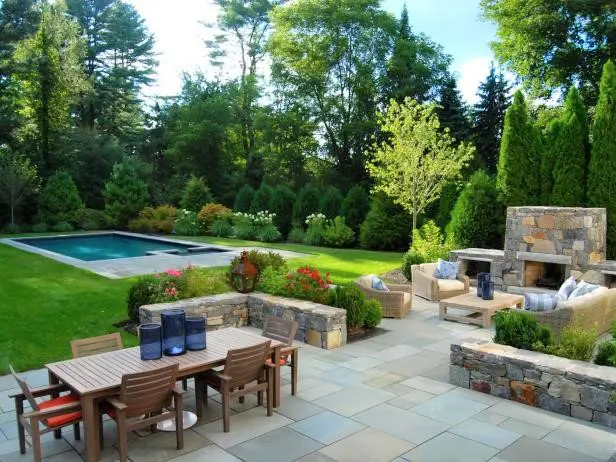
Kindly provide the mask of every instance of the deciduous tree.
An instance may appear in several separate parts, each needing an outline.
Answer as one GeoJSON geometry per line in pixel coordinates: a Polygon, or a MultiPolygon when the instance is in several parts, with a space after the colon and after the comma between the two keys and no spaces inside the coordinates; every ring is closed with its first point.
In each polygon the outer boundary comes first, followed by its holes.
{"type": "Polygon", "coordinates": [[[403,105],[392,100],[388,109],[379,116],[379,127],[389,136],[388,140],[375,145],[372,159],[367,164],[367,168],[375,182],[375,190],[383,192],[412,215],[412,229],[416,228],[418,214],[424,212],[428,206],[438,198],[444,186],[459,177],[462,169],[474,155],[474,147],[464,143],[457,144],[446,130],[442,131],[433,105],[421,105],[414,101],[407,99],[403,105]]]}
{"type": "Polygon", "coordinates": [[[0,200],[10,208],[11,225],[15,226],[15,212],[27,195],[36,191],[40,184],[40,179],[36,168],[26,156],[16,153],[6,146],[0,146],[0,200]]]}

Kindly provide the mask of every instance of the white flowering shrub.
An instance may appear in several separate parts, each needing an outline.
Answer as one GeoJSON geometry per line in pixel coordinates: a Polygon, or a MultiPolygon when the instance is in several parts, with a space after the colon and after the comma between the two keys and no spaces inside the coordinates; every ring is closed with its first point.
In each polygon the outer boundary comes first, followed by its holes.
{"type": "Polygon", "coordinates": [[[260,211],[254,214],[243,212],[237,212],[233,214],[233,230],[236,238],[251,240],[256,239],[263,242],[273,242],[279,240],[281,236],[276,225],[272,222],[277,214],[266,211],[260,211]]]}
{"type": "Polygon", "coordinates": [[[305,238],[305,242],[310,245],[318,246],[323,244],[326,224],[327,220],[325,215],[321,213],[312,213],[307,217],[305,222],[307,226],[307,229],[305,238]]]}

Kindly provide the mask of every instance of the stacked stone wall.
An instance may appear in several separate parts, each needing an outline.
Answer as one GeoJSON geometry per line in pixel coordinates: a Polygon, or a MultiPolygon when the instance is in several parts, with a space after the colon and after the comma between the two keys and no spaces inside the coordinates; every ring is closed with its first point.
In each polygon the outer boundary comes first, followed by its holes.
{"type": "Polygon", "coordinates": [[[345,310],[311,302],[257,293],[246,294],[232,293],[180,300],[174,302],[140,306],[140,323],[160,323],[160,314],[163,310],[174,309],[182,309],[189,315],[196,315],[207,316],[207,326],[208,330],[232,327],[252,326],[262,328],[264,319],[269,316],[280,317],[298,322],[297,340],[325,349],[334,349],[347,343],[346,314],[345,310]]]}
{"type": "Polygon", "coordinates": [[[488,344],[451,344],[450,363],[450,382],[455,385],[551,411],[610,427],[616,429],[616,368],[601,366],[513,348],[506,345],[488,344]]]}

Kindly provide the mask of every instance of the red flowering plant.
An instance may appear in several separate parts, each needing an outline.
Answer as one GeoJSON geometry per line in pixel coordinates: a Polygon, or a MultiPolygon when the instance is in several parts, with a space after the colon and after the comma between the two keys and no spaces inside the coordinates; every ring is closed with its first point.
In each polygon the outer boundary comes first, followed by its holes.
{"type": "Polygon", "coordinates": [[[326,303],[328,290],[331,283],[329,271],[323,277],[318,269],[308,266],[299,268],[295,273],[290,273],[286,276],[287,282],[286,287],[287,295],[294,298],[310,300],[319,303],[326,303]]]}

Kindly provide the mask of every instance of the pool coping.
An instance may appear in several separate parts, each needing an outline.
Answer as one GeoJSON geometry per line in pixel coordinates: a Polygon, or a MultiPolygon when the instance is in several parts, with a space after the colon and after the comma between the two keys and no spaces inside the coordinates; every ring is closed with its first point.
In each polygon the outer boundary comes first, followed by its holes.
{"type": "Polygon", "coordinates": [[[186,240],[165,238],[165,237],[119,231],[98,231],[92,232],[16,238],[2,238],[0,242],[20,250],[46,257],[71,266],[90,271],[101,276],[112,279],[116,279],[160,272],[169,269],[180,269],[190,265],[205,267],[225,266],[243,251],[255,249],[265,251],[270,250],[280,254],[286,258],[295,258],[304,257],[309,255],[284,250],[259,247],[232,247],[186,240]],[[52,237],[65,238],[80,236],[111,235],[109,234],[153,240],[173,244],[181,244],[196,248],[208,248],[224,251],[208,254],[178,254],[162,251],[150,251],[151,253],[145,256],[100,260],[85,261],[29,245],[21,241],[26,239],[52,237]]]}

